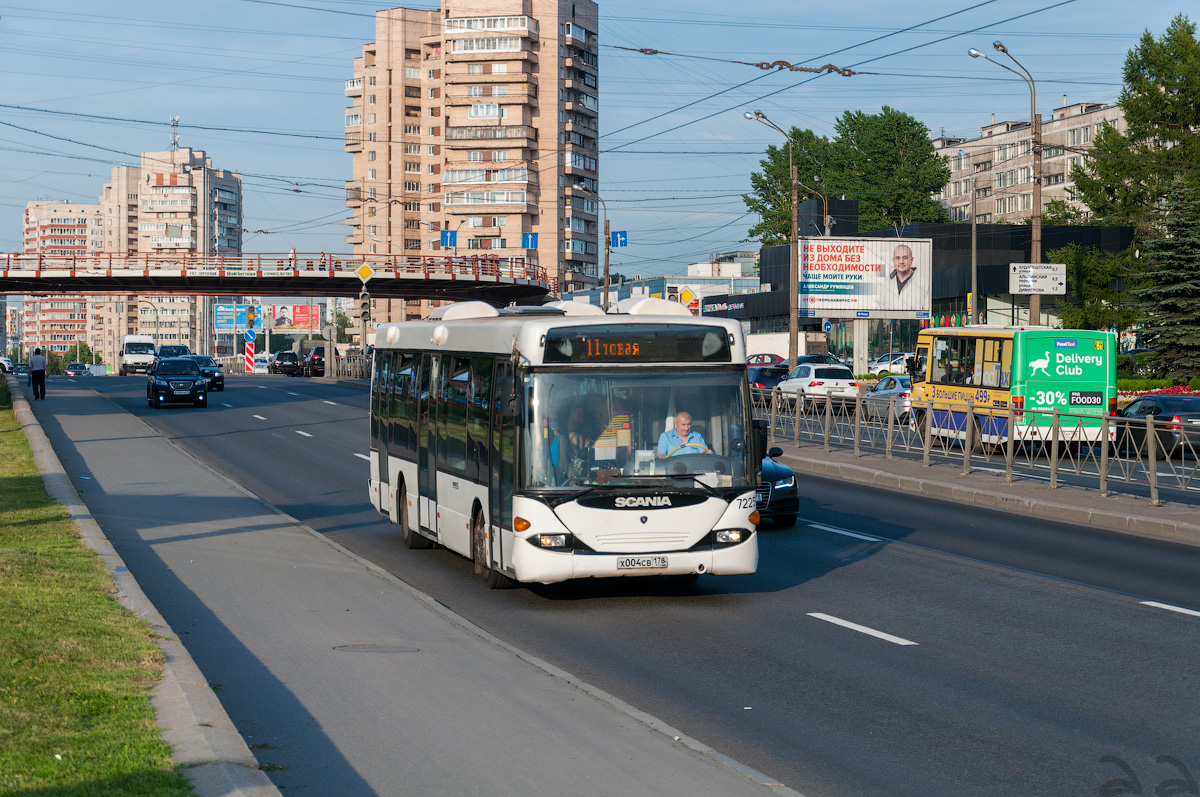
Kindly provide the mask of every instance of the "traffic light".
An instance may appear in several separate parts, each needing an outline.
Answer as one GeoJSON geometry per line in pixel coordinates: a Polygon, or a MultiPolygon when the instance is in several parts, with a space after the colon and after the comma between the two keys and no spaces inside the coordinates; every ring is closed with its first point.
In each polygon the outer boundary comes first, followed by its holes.
{"type": "Polygon", "coordinates": [[[371,315],[371,300],[369,294],[363,292],[359,298],[360,317],[362,321],[369,322],[371,315]]]}
{"type": "Polygon", "coordinates": [[[255,326],[257,307],[254,305],[247,305],[247,329],[253,329],[255,326]]]}

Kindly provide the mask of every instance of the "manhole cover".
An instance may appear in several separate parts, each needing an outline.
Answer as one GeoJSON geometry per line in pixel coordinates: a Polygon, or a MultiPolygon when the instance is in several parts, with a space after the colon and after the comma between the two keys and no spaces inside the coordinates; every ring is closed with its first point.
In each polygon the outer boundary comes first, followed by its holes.
{"type": "Polygon", "coordinates": [[[419,648],[400,645],[372,644],[359,644],[357,645],[349,645],[335,646],[334,650],[350,652],[379,653],[406,653],[419,652],[419,648]]]}

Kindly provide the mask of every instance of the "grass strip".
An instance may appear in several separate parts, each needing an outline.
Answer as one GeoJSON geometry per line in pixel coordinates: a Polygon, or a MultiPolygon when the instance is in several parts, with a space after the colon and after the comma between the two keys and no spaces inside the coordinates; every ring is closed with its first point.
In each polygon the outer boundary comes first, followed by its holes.
{"type": "Polygon", "coordinates": [[[7,385],[0,379],[0,795],[190,795],[189,784],[170,759],[170,747],[163,741],[149,698],[161,675],[162,656],[150,625],[117,603],[115,585],[99,557],[82,543],[62,507],[47,494],[24,433],[14,415],[7,385]]]}

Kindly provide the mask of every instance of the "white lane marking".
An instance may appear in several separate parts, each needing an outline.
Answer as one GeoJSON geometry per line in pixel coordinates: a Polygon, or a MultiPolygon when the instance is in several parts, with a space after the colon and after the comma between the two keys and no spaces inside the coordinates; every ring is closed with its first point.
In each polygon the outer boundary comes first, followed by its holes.
{"type": "Polygon", "coordinates": [[[890,642],[898,645],[909,646],[916,646],[918,643],[895,636],[864,626],[822,613],[808,613],[809,616],[890,642]]]}
{"type": "Polygon", "coordinates": [[[326,400],[325,399],[324,403],[336,406],[337,404],[338,403],[326,400]]]}
{"type": "Polygon", "coordinates": [[[262,385],[257,385],[258,389],[267,389],[267,387],[262,385]]]}
{"type": "Polygon", "coordinates": [[[259,415],[252,415],[252,417],[261,420],[266,420],[268,419],[263,416],[259,415]]]}
{"type": "Polygon", "coordinates": [[[296,433],[302,436],[310,438],[314,436],[304,431],[298,430],[296,430],[296,433]]]}
{"type": "Polygon", "coordinates": [[[1141,603],[1144,605],[1193,616],[1200,617],[1200,611],[1197,611],[1158,602],[1154,601],[1142,601],[1141,603]]]}
{"type": "Polygon", "coordinates": [[[838,528],[815,523],[808,523],[810,527],[825,531],[862,540],[874,542],[881,542],[882,538],[862,534],[838,528]]]}
{"type": "Polygon", "coordinates": [[[222,406],[229,408],[231,408],[234,406],[232,405],[227,403],[223,403],[222,406]]]}
{"type": "Polygon", "coordinates": [[[287,395],[292,396],[298,396],[299,394],[292,392],[287,392],[285,391],[287,395]]]}
{"type": "Polygon", "coordinates": [[[353,455],[364,460],[370,461],[370,457],[366,455],[360,453],[356,453],[353,455]]]}

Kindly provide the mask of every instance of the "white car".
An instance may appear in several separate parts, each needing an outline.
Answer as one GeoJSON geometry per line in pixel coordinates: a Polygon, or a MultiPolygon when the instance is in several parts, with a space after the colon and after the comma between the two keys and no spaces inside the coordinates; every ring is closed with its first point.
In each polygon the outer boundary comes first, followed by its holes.
{"type": "Polygon", "coordinates": [[[778,385],[779,390],[787,397],[799,402],[806,410],[818,406],[822,408],[827,397],[834,402],[835,408],[846,403],[852,403],[858,394],[858,383],[849,367],[838,365],[815,363],[803,363],[798,365],[778,385]]]}
{"type": "Polygon", "coordinates": [[[264,356],[255,356],[254,363],[253,374],[268,374],[268,358],[264,356]]]}
{"type": "Polygon", "coordinates": [[[11,373],[13,370],[13,365],[11,359],[0,355],[0,372],[7,373],[11,373]]]}
{"type": "Polygon", "coordinates": [[[876,360],[868,363],[868,373],[872,374],[891,373],[904,373],[906,369],[906,360],[914,354],[910,352],[892,352],[882,356],[876,360]]]}

